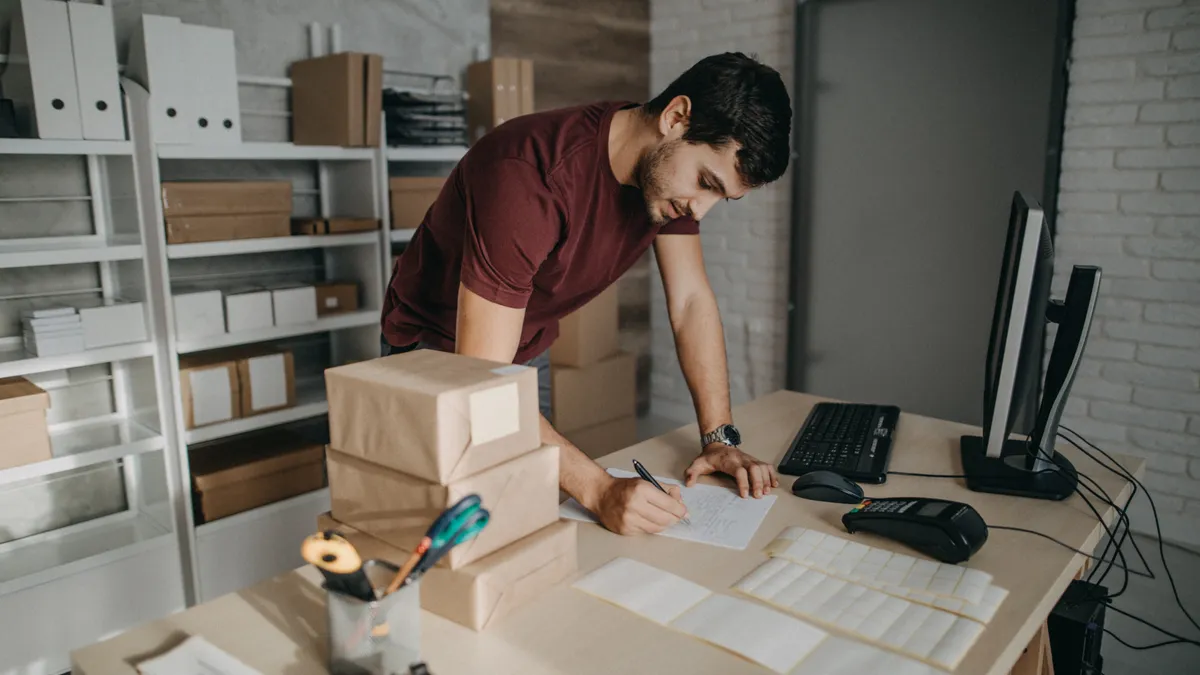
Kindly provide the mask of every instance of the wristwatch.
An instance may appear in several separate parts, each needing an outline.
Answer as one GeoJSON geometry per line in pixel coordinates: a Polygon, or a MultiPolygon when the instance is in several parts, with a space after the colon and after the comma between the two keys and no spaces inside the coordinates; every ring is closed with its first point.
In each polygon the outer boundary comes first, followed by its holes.
{"type": "Polygon", "coordinates": [[[740,433],[734,425],[730,424],[724,424],[709,432],[702,435],[701,441],[702,449],[713,443],[718,442],[735,447],[740,446],[742,441],[740,433]]]}

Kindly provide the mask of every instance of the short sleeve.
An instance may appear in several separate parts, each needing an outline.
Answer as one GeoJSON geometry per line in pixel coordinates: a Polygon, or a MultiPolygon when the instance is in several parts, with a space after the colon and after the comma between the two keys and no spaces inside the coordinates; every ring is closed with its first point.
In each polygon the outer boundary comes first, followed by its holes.
{"type": "Polygon", "coordinates": [[[463,183],[466,221],[464,234],[461,282],[470,290],[486,300],[514,308],[524,308],[531,294],[535,274],[557,244],[563,230],[563,215],[553,194],[539,171],[529,163],[518,159],[500,159],[465,168],[463,183]]]}
{"type": "Polygon", "coordinates": [[[699,223],[693,217],[681,217],[668,222],[659,230],[658,234],[665,234],[670,235],[674,234],[687,235],[695,235],[699,233],[699,223]]]}

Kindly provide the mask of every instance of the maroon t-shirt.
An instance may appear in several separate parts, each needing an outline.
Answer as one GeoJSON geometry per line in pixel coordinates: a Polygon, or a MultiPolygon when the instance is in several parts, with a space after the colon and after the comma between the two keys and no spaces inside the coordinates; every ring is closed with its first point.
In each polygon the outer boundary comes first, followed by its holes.
{"type": "Polygon", "coordinates": [[[612,171],[607,148],[611,116],[629,102],[606,102],[521,116],[505,123],[475,143],[451,173],[394,270],[384,304],[382,332],[389,343],[400,348],[421,341],[450,352],[454,346],[459,282],[486,300],[527,311],[515,362],[526,362],[548,348],[558,334],[558,321],[592,299],[626,272],[652,244],[656,234],[697,234],[699,224],[692,218],[677,219],[657,228],[649,221],[641,189],[620,185],[612,171]]]}

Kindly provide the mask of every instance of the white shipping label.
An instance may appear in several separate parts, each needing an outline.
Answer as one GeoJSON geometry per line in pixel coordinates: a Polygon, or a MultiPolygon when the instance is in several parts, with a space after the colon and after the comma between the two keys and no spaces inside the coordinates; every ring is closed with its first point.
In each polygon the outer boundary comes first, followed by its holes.
{"type": "Polygon", "coordinates": [[[275,354],[266,356],[256,357],[247,360],[250,377],[251,397],[251,409],[255,411],[281,407],[287,405],[287,385],[285,358],[283,354],[275,354]]]}
{"type": "Polygon", "coordinates": [[[189,381],[192,397],[192,413],[194,427],[233,419],[233,396],[228,367],[219,367],[206,369],[189,371],[189,381]]]}
{"type": "Polygon", "coordinates": [[[475,392],[468,396],[471,441],[472,445],[479,445],[499,439],[518,432],[520,428],[520,412],[519,389],[516,382],[511,382],[502,385],[475,392]]]}

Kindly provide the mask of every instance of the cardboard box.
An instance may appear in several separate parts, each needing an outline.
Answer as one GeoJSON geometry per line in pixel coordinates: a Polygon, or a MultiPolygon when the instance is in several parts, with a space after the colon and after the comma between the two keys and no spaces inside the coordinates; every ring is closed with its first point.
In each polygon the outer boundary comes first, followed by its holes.
{"type": "Polygon", "coordinates": [[[196,499],[197,522],[208,522],[322,488],[326,484],[323,444],[308,442],[296,434],[282,430],[274,430],[223,441],[198,445],[189,449],[189,459],[196,499]]]}
{"type": "Polygon", "coordinates": [[[560,333],[550,350],[551,364],[585,368],[615,354],[619,348],[618,327],[619,298],[616,283],[583,306],[560,321],[560,333]]]}
{"type": "Polygon", "coordinates": [[[228,292],[225,297],[226,330],[230,333],[267,328],[274,326],[273,300],[271,291],[263,289],[240,289],[228,292]]]}
{"type": "Polygon", "coordinates": [[[314,218],[291,219],[291,233],[298,235],[312,235],[343,234],[378,230],[380,226],[380,220],[371,218],[347,218],[343,217],[326,219],[314,218]]]}
{"type": "Polygon", "coordinates": [[[480,472],[540,447],[537,370],[528,366],[505,364],[432,350],[417,350],[325,370],[332,448],[424,480],[445,484],[480,472]]]}
{"type": "Polygon", "coordinates": [[[246,239],[289,236],[291,232],[290,227],[290,214],[285,212],[271,213],[171,217],[166,220],[166,235],[168,244],[175,244],[246,239]]]}
{"type": "Polygon", "coordinates": [[[268,348],[248,348],[229,353],[236,358],[238,378],[241,400],[240,406],[243,418],[272,411],[295,406],[296,402],[294,359],[292,351],[281,351],[268,348]]]}
{"type": "Polygon", "coordinates": [[[198,292],[185,292],[173,294],[172,298],[176,340],[187,341],[225,333],[226,327],[223,295],[218,289],[198,292]]]}
{"type": "Polygon", "coordinates": [[[203,353],[179,358],[181,392],[185,429],[192,429],[206,425],[230,421],[241,417],[241,398],[236,361],[220,353],[203,353]]]}
{"type": "Polygon", "coordinates": [[[422,223],[429,209],[436,200],[445,182],[446,177],[391,177],[389,181],[389,185],[392,225],[392,229],[414,229],[422,223]]]}
{"type": "Polygon", "coordinates": [[[47,429],[46,412],[50,405],[49,393],[23,377],[0,378],[0,436],[5,440],[0,446],[0,470],[52,459],[51,445],[47,429]]]}
{"type": "Polygon", "coordinates": [[[169,222],[178,216],[201,216],[263,214],[290,214],[292,210],[292,183],[286,180],[272,181],[247,181],[167,181],[162,183],[161,190],[164,218],[169,222]]]}
{"type": "Polygon", "coordinates": [[[457,569],[558,520],[559,450],[558,446],[544,446],[478,473],[443,484],[434,483],[376,465],[340,452],[332,444],[327,452],[332,513],[334,517],[401,549],[411,550],[441,512],[469,494],[478,494],[490,515],[489,522],[477,537],[452,549],[438,564],[457,569]]]}
{"type": "Polygon", "coordinates": [[[620,353],[584,368],[558,366],[552,367],[552,400],[555,429],[564,434],[628,416],[636,416],[636,359],[632,354],[620,353]]]}
{"type": "Polygon", "coordinates": [[[475,142],[489,131],[510,119],[534,111],[533,63],[527,59],[495,57],[489,60],[469,64],[466,71],[466,87],[469,94],[467,109],[467,121],[469,140],[475,142]]]}
{"type": "Polygon", "coordinates": [[[291,286],[271,289],[271,294],[274,322],[276,326],[311,323],[317,321],[317,298],[316,287],[309,285],[291,286]]]}
{"type": "MultiPolygon", "coordinates": [[[[421,578],[420,598],[423,609],[476,631],[486,630],[502,622],[504,618],[535,601],[547,591],[570,578],[578,569],[577,525],[575,521],[561,520],[458,570],[434,567],[421,578]]],[[[408,554],[335,519],[328,512],[317,517],[318,531],[336,530],[350,542],[364,559],[380,559],[400,565],[408,554]]]]}
{"type": "Polygon", "coordinates": [[[335,54],[293,62],[290,69],[292,84],[292,138],[295,145],[328,145],[354,147],[376,147],[380,145],[382,105],[382,57],[377,54],[341,52],[335,54]]]}
{"type": "Polygon", "coordinates": [[[144,304],[140,302],[124,302],[117,300],[105,300],[95,306],[80,307],[78,311],[82,324],[85,349],[96,349],[110,346],[148,341],[144,304]]]}
{"type": "Polygon", "coordinates": [[[633,416],[626,416],[618,419],[564,433],[565,437],[589,457],[595,459],[638,443],[637,418],[633,416]]]}
{"type": "Polygon", "coordinates": [[[358,309],[358,287],[357,283],[341,282],[326,282],[315,284],[316,298],[316,312],[319,317],[353,311],[358,309]]]}

